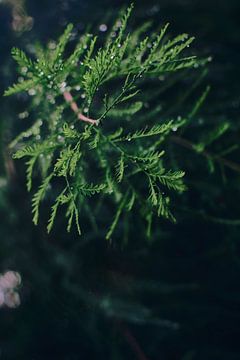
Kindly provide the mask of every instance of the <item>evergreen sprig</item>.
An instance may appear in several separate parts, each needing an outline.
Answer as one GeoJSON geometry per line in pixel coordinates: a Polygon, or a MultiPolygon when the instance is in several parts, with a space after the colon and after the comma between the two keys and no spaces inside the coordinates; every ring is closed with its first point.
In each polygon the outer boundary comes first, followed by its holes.
{"type": "MultiPolygon", "coordinates": [[[[80,206],[84,209],[89,197],[98,197],[98,210],[108,201],[115,209],[115,214],[105,238],[111,239],[123,213],[130,214],[133,209],[142,214],[147,224],[147,233],[149,235],[153,214],[175,221],[169,206],[171,192],[181,193],[185,188],[182,179],[185,173],[177,168],[165,170],[169,163],[166,147],[171,131],[185,123],[173,118],[165,119],[160,117],[158,103],[146,113],[145,102],[144,83],[159,82],[159,76],[204,64],[204,60],[199,60],[194,56],[186,56],[185,52],[194,39],[185,34],[169,39],[167,34],[168,24],[161,29],[159,34],[144,36],[150,25],[146,24],[129,33],[127,29],[132,9],[132,5],[116,23],[104,45],[99,45],[99,39],[89,34],[82,35],[72,53],[65,51],[70,39],[73,26],[69,25],[55,47],[39,48],[34,59],[29,58],[22,50],[13,49],[12,54],[19,66],[19,71],[25,79],[6,90],[5,95],[10,95],[25,91],[34,92],[34,116],[38,119],[12,143],[12,147],[19,146],[13,158],[27,158],[27,189],[31,191],[33,175],[38,175],[41,168],[42,183],[33,197],[33,223],[38,223],[40,203],[46,198],[52,182],[52,190],[47,199],[53,201],[47,229],[51,231],[55,221],[59,207],[64,206],[66,210],[67,230],[70,231],[74,221],[80,235],[79,212],[80,206]],[[37,114],[41,114],[41,122],[37,114]]],[[[91,216],[97,216],[95,206],[93,206],[91,216]]]]}

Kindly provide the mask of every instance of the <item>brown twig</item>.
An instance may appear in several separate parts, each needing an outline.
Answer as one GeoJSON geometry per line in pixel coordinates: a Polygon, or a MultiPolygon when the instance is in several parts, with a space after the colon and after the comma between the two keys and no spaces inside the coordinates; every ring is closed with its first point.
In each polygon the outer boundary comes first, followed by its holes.
{"type": "MultiPolygon", "coordinates": [[[[199,153],[199,154],[209,159],[214,160],[236,172],[240,173],[240,166],[239,164],[222,157],[218,156],[215,155],[205,150],[199,153]]],[[[194,144],[187,140],[178,136],[171,136],[171,138],[170,139],[175,143],[181,146],[191,150],[193,151],[197,151],[194,148],[194,144]]]]}
{"type": "Polygon", "coordinates": [[[72,96],[70,92],[68,91],[64,91],[63,94],[64,98],[66,101],[66,102],[70,104],[70,106],[74,113],[76,113],[79,120],[90,123],[96,125],[98,124],[98,121],[87,117],[81,113],[80,112],[78,106],[75,101],[74,101],[72,96]]]}

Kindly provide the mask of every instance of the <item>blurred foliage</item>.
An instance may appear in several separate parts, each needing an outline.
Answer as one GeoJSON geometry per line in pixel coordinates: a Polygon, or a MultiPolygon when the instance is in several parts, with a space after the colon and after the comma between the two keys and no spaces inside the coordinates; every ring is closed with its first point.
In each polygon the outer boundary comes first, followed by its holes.
{"type": "MultiPolygon", "coordinates": [[[[149,19],[158,25],[168,22],[172,24],[174,35],[183,31],[197,36],[196,50],[200,55],[213,56],[209,71],[203,74],[201,82],[195,84],[182,103],[182,89],[193,83],[192,77],[181,77],[177,85],[166,90],[164,95],[159,92],[159,112],[169,116],[186,115],[208,90],[207,85],[211,84],[211,89],[200,112],[193,116],[189,125],[172,136],[168,146],[172,164],[178,163],[186,172],[187,190],[184,200],[176,203],[175,212],[178,221],[176,225],[158,221],[153,224],[152,242],[146,244],[141,222],[136,216],[131,221],[134,229],[131,234],[131,241],[124,246],[121,238],[110,246],[104,239],[104,233],[99,231],[97,237],[93,224],[89,226],[86,215],[82,217],[84,235],[80,239],[76,233],[66,234],[60,215],[52,235],[47,236],[44,218],[36,229],[32,224],[29,194],[25,188],[24,166],[12,162],[8,147],[11,140],[27,127],[28,115],[25,111],[29,96],[21,95],[17,98],[1,99],[1,159],[0,194],[1,272],[11,269],[19,271],[23,280],[21,294],[22,304],[18,310],[1,309],[0,349],[2,357],[6,359],[138,359],[140,355],[152,360],[157,359],[230,360],[239,359],[239,309],[240,297],[239,280],[240,276],[239,259],[239,124],[239,42],[239,1],[204,1],[172,0],[136,2],[133,27],[149,19]],[[175,99],[171,107],[165,105],[169,99],[175,99]],[[216,134],[221,136],[215,141],[216,134]]],[[[10,52],[12,47],[25,48],[30,54],[36,41],[47,42],[57,37],[63,30],[68,22],[73,22],[78,35],[87,29],[89,23],[97,32],[101,24],[106,24],[113,19],[125,1],[100,1],[52,0],[39,2],[25,1],[25,11],[34,21],[32,29],[28,27],[17,33],[12,26],[12,5],[0,4],[0,41],[2,53],[0,67],[2,93],[17,78],[10,52]]]]}

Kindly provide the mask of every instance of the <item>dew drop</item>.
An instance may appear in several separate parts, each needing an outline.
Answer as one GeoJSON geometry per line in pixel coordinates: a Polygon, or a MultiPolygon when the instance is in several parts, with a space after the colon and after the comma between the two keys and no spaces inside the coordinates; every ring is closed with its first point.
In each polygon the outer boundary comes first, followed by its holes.
{"type": "Polygon", "coordinates": [[[25,111],[21,113],[20,113],[18,117],[20,118],[18,119],[24,119],[28,117],[29,115],[30,114],[26,111],[25,111]]]}
{"type": "Polygon", "coordinates": [[[28,93],[30,96],[34,96],[36,94],[36,90],[34,89],[30,89],[28,92],[28,93]]]}
{"type": "Polygon", "coordinates": [[[64,142],[64,137],[60,135],[59,134],[57,138],[59,142],[64,142]]]}
{"type": "Polygon", "coordinates": [[[107,25],[106,24],[102,24],[99,26],[99,30],[102,32],[106,32],[107,30],[107,25]]]}
{"type": "Polygon", "coordinates": [[[119,28],[122,26],[122,23],[119,19],[116,23],[116,27],[119,28]]]}
{"type": "Polygon", "coordinates": [[[25,74],[27,73],[28,69],[27,67],[22,67],[21,70],[22,73],[25,74]]]}
{"type": "Polygon", "coordinates": [[[52,50],[54,50],[56,47],[56,43],[54,41],[50,41],[48,45],[48,48],[52,50]]]}
{"type": "Polygon", "coordinates": [[[66,84],[67,86],[66,82],[62,82],[59,86],[61,92],[64,92],[66,88],[66,84]]]}

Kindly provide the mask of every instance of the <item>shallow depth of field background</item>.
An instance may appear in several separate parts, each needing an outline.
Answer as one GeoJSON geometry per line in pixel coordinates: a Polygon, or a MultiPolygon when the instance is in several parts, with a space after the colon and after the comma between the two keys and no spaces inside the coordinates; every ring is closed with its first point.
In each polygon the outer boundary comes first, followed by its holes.
{"type": "MultiPolygon", "coordinates": [[[[80,238],[73,234],[66,234],[61,218],[53,234],[47,236],[44,222],[37,227],[32,226],[30,198],[26,191],[23,163],[13,163],[7,152],[7,144],[21,130],[22,120],[17,116],[25,110],[26,99],[20,96],[7,99],[0,96],[0,272],[10,269],[19,271],[24,279],[21,293],[22,305],[16,310],[0,309],[0,358],[8,360],[20,359],[33,360],[137,359],[124,334],[127,329],[134,335],[149,360],[240,360],[239,336],[240,332],[240,270],[239,251],[240,227],[208,222],[196,214],[180,215],[178,224],[174,226],[159,222],[154,235],[155,242],[148,245],[144,240],[144,235],[138,233],[138,224],[134,224],[136,237],[124,248],[118,241],[110,247],[103,238],[91,237],[91,229],[84,229],[85,235],[80,238]]],[[[137,0],[131,22],[132,26],[151,19],[156,26],[170,21],[172,34],[186,32],[197,37],[194,46],[195,53],[213,57],[206,81],[211,85],[212,90],[202,114],[204,120],[218,118],[229,119],[236,129],[235,142],[239,139],[240,111],[239,75],[240,53],[240,2],[236,0],[137,0]]],[[[110,23],[127,1],[99,0],[36,0],[0,1],[0,86],[1,92],[16,79],[15,65],[11,58],[10,51],[13,46],[28,49],[38,41],[46,42],[59,36],[68,22],[74,23],[77,34],[84,32],[89,24],[93,32],[99,33],[99,25],[110,23]],[[20,18],[15,17],[23,5],[20,18]]],[[[240,219],[239,193],[240,176],[231,172],[227,173],[230,183],[224,183],[218,173],[212,177],[201,168],[198,175],[201,196],[211,196],[212,205],[221,217],[240,219]]],[[[193,209],[200,197],[199,193],[192,192],[193,209]]],[[[182,157],[188,157],[188,151],[182,151],[182,157]]]]}

